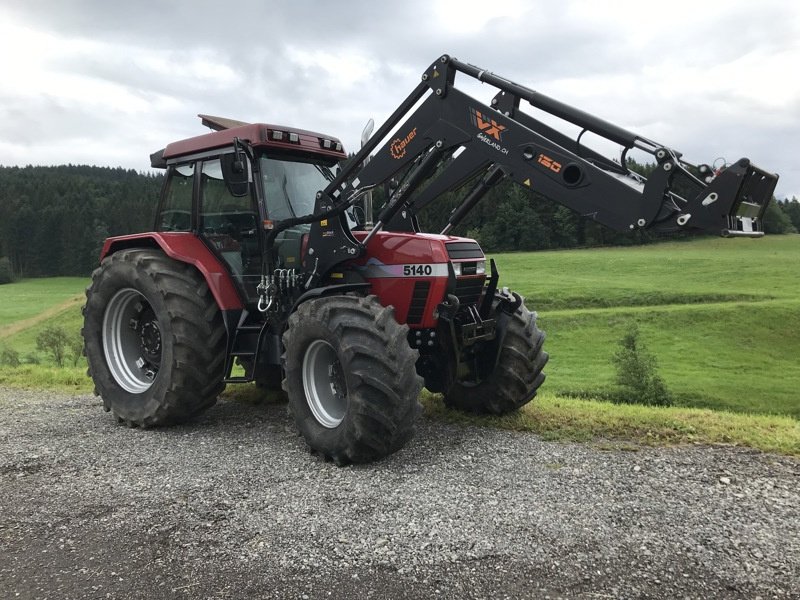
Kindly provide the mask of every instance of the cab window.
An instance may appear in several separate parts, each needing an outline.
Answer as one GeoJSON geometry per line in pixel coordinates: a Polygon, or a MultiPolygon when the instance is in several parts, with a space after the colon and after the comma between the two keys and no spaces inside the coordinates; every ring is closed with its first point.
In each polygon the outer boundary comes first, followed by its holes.
{"type": "Polygon", "coordinates": [[[157,231],[172,232],[178,231],[182,232],[191,231],[192,196],[195,166],[193,163],[172,167],[169,172],[166,190],[163,198],[160,216],[157,222],[157,231]]]}

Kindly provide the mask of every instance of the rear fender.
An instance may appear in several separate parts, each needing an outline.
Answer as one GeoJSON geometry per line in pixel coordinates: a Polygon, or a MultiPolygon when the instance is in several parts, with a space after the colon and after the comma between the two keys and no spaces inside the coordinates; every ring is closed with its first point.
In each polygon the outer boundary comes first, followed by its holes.
{"type": "Polygon", "coordinates": [[[152,232],[107,238],[101,253],[101,260],[119,250],[134,248],[159,248],[172,259],[193,265],[203,276],[221,311],[241,311],[244,305],[227,269],[205,244],[193,234],[188,232],[171,232],[167,233],[152,232]]]}

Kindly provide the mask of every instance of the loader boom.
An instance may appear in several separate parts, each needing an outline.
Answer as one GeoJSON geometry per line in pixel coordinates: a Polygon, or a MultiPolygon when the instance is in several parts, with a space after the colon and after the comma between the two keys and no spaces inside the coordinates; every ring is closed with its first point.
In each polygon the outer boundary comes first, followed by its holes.
{"type": "MultiPolygon", "coordinates": [[[[673,149],[477,67],[443,55],[424,72],[420,83],[318,198],[318,213],[336,214],[338,207],[353,205],[363,194],[402,173],[402,181],[384,206],[367,238],[360,243],[353,241],[343,216],[341,232],[348,242],[343,258],[352,258],[353,249],[363,249],[379,229],[418,231],[415,213],[444,193],[471,184],[442,233],[450,231],[494,184],[507,178],[610,228],[621,232],[648,229],[664,232],[691,231],[753,237],[763,235],[762,218],[779,178],[743,158],[716,173],[707,165],[692,165],[673,149]],[[471,77],[498,89],[490,105],[482,104],[455,86],[456,74],[471,77]],[[519,109],[523,102],[583,129],[576,140],[519,109]],[[626,165],[627,152],[634,148],[652,155],[657,166],[648,179],[630,171],[626,165]],[[590,132],[622,147],[619,160],[612,160],[580,143],[585,132],[590,132]]],[[[324,242],[312,229],[310,248],[324,242]]]]}

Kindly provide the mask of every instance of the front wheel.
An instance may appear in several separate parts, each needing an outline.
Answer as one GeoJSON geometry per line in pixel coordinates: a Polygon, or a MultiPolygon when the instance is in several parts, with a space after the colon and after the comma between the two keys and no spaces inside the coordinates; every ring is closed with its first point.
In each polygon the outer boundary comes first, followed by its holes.
{"type": "Polygon", "coordinates": [[[381,306],[374,296],[330,296],[304,302],[289,319],[289,326],[284,336],[284,387],[289,399],[289,408],[298,429],[312,450],[340,465],[374,461],[397,451],[411,438],[420,407],[418,399],[422,384],[414,366],[419,354],[407,344],[408,326],[398,324],[394,317],[394,309],[381,306]]]}
{"type": "Polygon", "coordinates": [[[500,352],[498,364],[489,377],[477,385],[454,382],[444,397],[444,402],[448,407],[472,413],[502,415],[517,410],[532,400],[545,379],[545,375],[542,371],[549,358],[547,353],[542,348],[545,335],[536,325],[536,313],[528,310],[522,301],[520,305],[510,317],[500,352]]]}
{"type": "Polygon", "coordinates": [[[102,397],[105,408],[112,411],[118,420],[132,426],[150,427],[183,421],[213,405],[224,387],[223,376],[226,342],[226,333],[220,311],[203,277],[190,265],[172,260],[159,251],[148,249],[130,249],[117,252],[106,258],[94,273],[87,294],[82,332],[90,375],[94,381],[96,394],[102,397]]]}

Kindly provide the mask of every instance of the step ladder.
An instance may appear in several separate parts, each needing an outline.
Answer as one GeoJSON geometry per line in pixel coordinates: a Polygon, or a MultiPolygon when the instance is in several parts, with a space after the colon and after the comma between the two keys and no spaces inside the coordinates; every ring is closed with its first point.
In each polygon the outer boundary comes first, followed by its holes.
{"type": "Polygon", "coordinates": [[[255,366],[261,347],[264,330],[267,325],[266,321],[260,324],[246,324],[249,313],[244,311],[234,333],[230,351],[226,360],[224,383],[246,383],[254,381],[255,366]],[[245,368],[245,375],[232,376],[232,372],[237,358],[250,359],[250,369],[245,368]]]}

